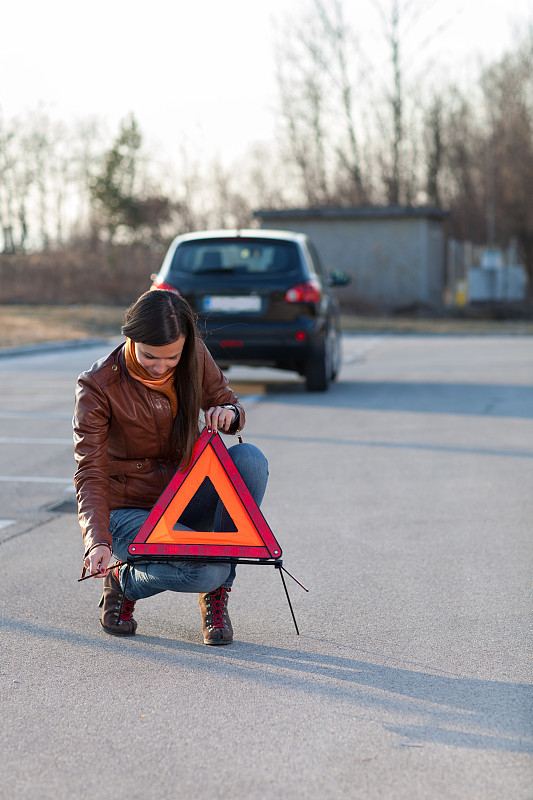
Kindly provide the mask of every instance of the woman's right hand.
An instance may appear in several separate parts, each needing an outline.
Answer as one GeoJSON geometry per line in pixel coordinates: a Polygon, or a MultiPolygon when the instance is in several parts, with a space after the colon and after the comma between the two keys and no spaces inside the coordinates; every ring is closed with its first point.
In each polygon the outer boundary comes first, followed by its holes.
{"type": "Polygon", "coordinates": [[[100,545],[90,551],[84,559],[84,565],[90,574],[96,577],[104,577],[106,573],[112,555],[108,546],[100,545]]]}

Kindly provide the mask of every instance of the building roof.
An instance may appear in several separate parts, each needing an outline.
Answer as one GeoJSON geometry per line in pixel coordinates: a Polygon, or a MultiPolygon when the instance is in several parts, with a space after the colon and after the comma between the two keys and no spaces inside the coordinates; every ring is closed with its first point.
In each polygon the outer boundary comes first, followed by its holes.
{"type": "Polygon", "coordinates": [[[357,219],[417,218],[427,218],[437,220],[444,220],[449,214],[441,208],[429,206],[351,206],[333,207],[325,206],[321,207],[302,209],[262,209],[254,211],[254,217],[264,220],[302,220],[321,219],[334,220],[357,219]]]}

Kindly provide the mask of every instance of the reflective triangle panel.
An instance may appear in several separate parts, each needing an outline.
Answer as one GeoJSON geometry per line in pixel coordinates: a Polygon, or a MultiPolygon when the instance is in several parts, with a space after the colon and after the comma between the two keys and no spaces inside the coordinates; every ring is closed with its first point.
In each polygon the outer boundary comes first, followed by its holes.
{"type": "Polygon", "coordinates": [[[131,556],[185,557],[198,558],[203,556],[239,558],[280,559],[282,551],[260,510],[250,494],[231,458],[219,434],[205,429],[197,440],[190,465],[186,472],[177,471],[155,505],[143,526],[128,549],[131,556]],[[207,476],[234,523],[236,531],[193,531],[181,529],[177,522],[207,476]]]}

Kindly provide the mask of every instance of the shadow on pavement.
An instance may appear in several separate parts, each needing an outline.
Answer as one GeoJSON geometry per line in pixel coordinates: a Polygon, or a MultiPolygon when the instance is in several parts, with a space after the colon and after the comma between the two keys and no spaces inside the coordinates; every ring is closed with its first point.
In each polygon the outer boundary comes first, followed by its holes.
{"type": "MultiPolygon", "coordinates": [[[[467,678],[380,665],[356,658],[238,641],[232,647],[208,648],[201,644],[155,636],[140,635],[124,640],[98,633],[92,636],[21,621],[2,619],[0,628],[27,636],[63,641],[63,658],[68,645],[90,651],[93,659],[113,653],[134,656],[135,661],[168,666],[174,665],[195,670],[201,680],[226,679],[232,666],[249,682],[251,692],[265,685],[318,696],[344,705],[343,712],[355,720],[365,708],[373,712],[410,714],[425,723],[383,727],[413,742],[439,744],[464,748],[533,753],[531,710],[533,706],[533,687],[525,684],[467,678]]],[[[316,650],[318,643],[305,636],[301,640],[316,650]]],[[[326,647],[342,644],[328,641],[326,647]]]]}

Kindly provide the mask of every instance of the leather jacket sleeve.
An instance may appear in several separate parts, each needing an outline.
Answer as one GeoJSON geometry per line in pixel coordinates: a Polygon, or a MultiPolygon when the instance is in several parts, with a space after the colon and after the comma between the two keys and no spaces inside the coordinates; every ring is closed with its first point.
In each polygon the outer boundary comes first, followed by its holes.
{"type": "Polygon", "coordinates": [[[84,554],[95,543],[106,542],[112,547],[112,539],[109,529],[109,473],[108,432],[111,416],[111,412],[108,397],[87,372],[79,378],[76,393],[76,410],[74,420],[74,439],[77,468],[75,476],[75,485],[78,504],[78,517],[84,540],[84,554]]]}

